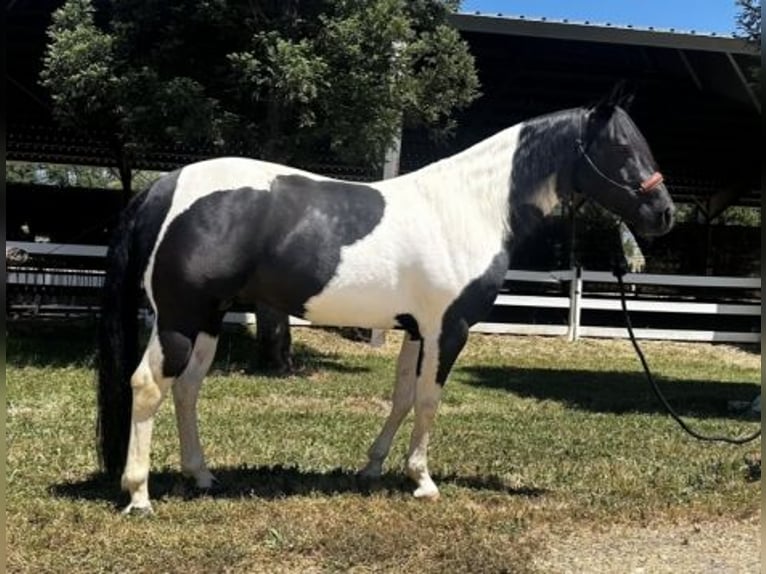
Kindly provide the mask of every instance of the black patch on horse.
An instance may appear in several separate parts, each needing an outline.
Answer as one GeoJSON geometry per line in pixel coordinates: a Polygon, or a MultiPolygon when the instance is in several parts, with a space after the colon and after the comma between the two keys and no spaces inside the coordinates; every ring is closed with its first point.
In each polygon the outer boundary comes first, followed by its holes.
{"type": "Polygon", "coordinates": [[[230,302],[245,280],[248,267],[254,259],[258,225],[258,208],[267,209],[266,192],[245,188],[236,190],[215,192],[200,199],[170,222],[155,255],[152,280],[152,291],[159,313],[157,318],[159,334],[170,330],[181,334],[193,342],[199,332],[203,331],[213,336],[219,332],[223,306],[230,302]]]}
{"type": "Polygon", "coordinates": [[[366,185],[334,181],[319,181],[296,175],[276,177],[271,187],[268,219],[264,221],[265,233],[262,256],[241,294],[244,299],[258,299],[297,316],[305,315],[305,301],[322,292],[336,274],[341,258],[341,249],[367,237],[382,220],[385,209],[385,200],[378,190],[366,185]]]}
{"type": "Polygon", "coordinates": [[[175,378],[181,375],[186,367],[191,356],[194,341],[178,332],[161,330],[158,335],[163,354],[162,372],[164,377],[170,377],[175,378]]]}
{"type": "Polygon", "coordinates": [[[161,330],[165,327],[192,337],[201,330],[217,333],[222,308],[232,301],[248,303],[260,301],[296,316],[304,316],[306,301],[321,292],[335,275],[341,259],[341,249],[369,235],[381,221],[385,208],[385,202],[380,192],[369,186],[335,181],[317,181],[301,176],[280,176],[273,181],[271,191],[246,188],[213,192],[199,199],[171,222],[157,251],[154,269],[153,290],[158,306],[164,312],[158,319],[161,330]]]}
{"type": "Polygon", "coordinates": [[[442,320],[442,330],[439,340],[439,365],[437,373],[437,383],[443,385],[446,381],[448,375],[468,336],[469,328],[487,316],[491,309],[504,280],[508,267],[509,258],[507,252],[503,251],[496,255],[487,270],[480,276],[469,283],[447,309],[442,320]]]}
{"type": "Polygon", "coordinates": [[[420,342],[416,368],[416,375],[419,377],[422,371],[423,347],[423,339],[419,329],[419,325],[413,315],[409,314],[398,314],[395,318],[398,324],[409,336],[412,340],[420,342]]]}
{"type": "Polygon", "coordinates": [[[397,323],[404,331],[408,333],[411,339],[415,341],[420,341],[422,338],[417,321],[411,314],[398,314],[395,318],[397,323]]]}

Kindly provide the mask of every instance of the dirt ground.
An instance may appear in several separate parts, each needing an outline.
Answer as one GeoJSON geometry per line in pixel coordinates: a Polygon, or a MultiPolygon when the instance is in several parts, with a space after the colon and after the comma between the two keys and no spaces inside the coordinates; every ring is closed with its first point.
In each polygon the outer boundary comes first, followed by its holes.
{"type": "Polygon", "coordinates": [[[741,521],[721,521],[682,525],[661,525],[649,527],[621,526],[600,532],[576,532],[559,537],[547,536],[544,543],[545,548],[536,564],[540,571],[552,574],[576,573],[601,574],[757,574],[761,573],[760,560],[761,540],[759,516],[741,521]]]}

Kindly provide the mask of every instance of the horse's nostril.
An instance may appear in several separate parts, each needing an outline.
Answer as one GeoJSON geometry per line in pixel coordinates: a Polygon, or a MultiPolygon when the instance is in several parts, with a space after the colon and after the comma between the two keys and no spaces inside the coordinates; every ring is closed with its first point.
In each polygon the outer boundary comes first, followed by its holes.
{"type": "Polygon", "coordinates": [[[664,211],[662,215],[663,223],[668,227],[672,226],[674,219],[674,209],[671,207],[667,207],[664,211]]]}

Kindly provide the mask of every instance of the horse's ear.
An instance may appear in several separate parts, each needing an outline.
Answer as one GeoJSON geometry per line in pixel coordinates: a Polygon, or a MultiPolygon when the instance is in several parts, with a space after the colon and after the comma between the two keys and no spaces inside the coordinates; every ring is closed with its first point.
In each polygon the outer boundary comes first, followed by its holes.
{"type": "Polygon", "coordinates": [[[627,110],[630,106],[634,98],[633,90],[628,86],[628,82],[622,79],[615,84],[608,95],[597,104],[594,109],[600,115],[607,116],[611,116],[614,110],[617,106],[627,110]]]}
{"type": "Polygon", "coordinates": [[[617,83],[613,89],[612,95],[614,100],[614,105],[618,106],[627,111],[632,104],[635,97],[635,87],[634,83],[624,79],[622,79],[617,83]]]}
{"type": "Polygon", "coordinates": [[[632,105],[636,95],[632,91],[625,94],[621,100],[618,105],[625,110],[629,111],[632,105]]]}

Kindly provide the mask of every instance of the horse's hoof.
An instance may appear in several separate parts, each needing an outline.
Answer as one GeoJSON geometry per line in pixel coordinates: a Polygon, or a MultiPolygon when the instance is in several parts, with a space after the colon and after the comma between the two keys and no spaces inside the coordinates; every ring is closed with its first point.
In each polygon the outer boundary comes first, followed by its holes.
{"type": "Polygon", "coordinates": [[[214,497],[219,495],[223,493],[224,489],[221,484],[217,481],[213,481],[210,485],[205,487],[197,486],[194,487],[193,492],[195,497],[214,497]]]}
{"type": "Polygon", "coordinates": [[[418,488],[413,493],[414,497],[421,500],[434,501],[434,502],[438,500],[440,496],[439,489],[433,484],[425,485],[418,488]]]}
{"type": "Polygon", "coordinates": [[[122,511],[123,516],[140,517],[145,517],[152,516],[154,513],[152,506],[150,504],[146,506],[137,506],[131,503],[122,511]]]}
{"type": "Polygon", "coordinates": [[[358,478],[363,480],[372,481],[380,480],[382,473],[382,469],[380,465],[370,463],[360,470],[359,470],[357,474],[358,478]]]}
{"type": "Polygon", "coordinates": [[[214,496],[221,493],[223,490],[220,483],[215,476],[208,472],[206,472],[198,478],[193,478],[188,484],[191,496],[195,497],[214,496]]]}

